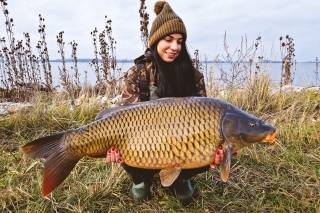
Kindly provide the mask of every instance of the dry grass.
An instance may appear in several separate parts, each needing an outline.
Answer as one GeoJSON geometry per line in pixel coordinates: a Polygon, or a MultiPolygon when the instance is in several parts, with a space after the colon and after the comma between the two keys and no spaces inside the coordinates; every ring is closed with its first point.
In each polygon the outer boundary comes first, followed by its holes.
{"type": "Polygon", "coordinates": [[[219,169],[207,172],[197,176],[192,180],[196,190],[194,200],[189,206],[184,206],[165,188],[160,185],[158,177],[154,179],[154,196],[152,200],[141,203],[135,203],[131,196],[131,180],[119,165],[105,163],[101,160],[82,159],[63,184],[46,198],[41,198],[41,187],[43,175],[43,161],[30,158],[24,155],[18,150],[18,146],[24,144],[31,139],[83,125],[93,120],[95,115],[102,107],[96,104],[82,105],[71,109],[69,103],[58,97],[47,99],[38,95],[35,107],[15,114],[1,122],[0,133],[1,142],[0,150],[1,154],[0,181],[0,212],[7,212],[311,212],[320,212],[320,147],[320,122],[319,118],[320,96],[319,92],[306,91],[298,93],[273,93],[268,90],[262,96],[262,91],[252,90],[248,96],[248,91],[244,94],[236,91],[230,92],[231,96],[224,94],[224,98],[245,109],[251,113],[262,117],[278,128],[279,136],[274,146],[253,146],[242,150],[237,156],[233,157],[230,178],[227,183],[222,182],[219,175],[219,169]],[[264,99],[264,105],[257,100],[264,99]]]}

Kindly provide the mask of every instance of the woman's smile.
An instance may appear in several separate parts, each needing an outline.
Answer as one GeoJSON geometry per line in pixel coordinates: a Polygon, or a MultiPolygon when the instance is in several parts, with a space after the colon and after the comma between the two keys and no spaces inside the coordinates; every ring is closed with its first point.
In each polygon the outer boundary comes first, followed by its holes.
{"type": "Polygon", "coordinates": [[[177,58],[180,53],[181,49],[181,43],[183,42],[183,38],[181,34],[175,33],[177,34],[171,34],[165,37],[158,42],[157,49],[158,53],[162,60],[163,60],[166,62],[172,62],[177,58]]]}

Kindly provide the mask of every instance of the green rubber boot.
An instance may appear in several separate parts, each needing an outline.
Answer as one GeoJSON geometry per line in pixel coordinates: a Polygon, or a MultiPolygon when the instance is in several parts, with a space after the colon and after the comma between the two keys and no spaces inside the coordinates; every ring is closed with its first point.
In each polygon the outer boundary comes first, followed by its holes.
{"type": "Polygon", "coordinates": [[[189,179],[177,179],[174,183],[173,185],[174,191],[178,199],[184,204],[188,204],[193,200],[194,190],[189,179]]]}
{"type": "Polygon", "coordinates": [[[134,200],[140,202],[140,201],[144,201],[150,199],[151,199],[152,187],[152,183],[145,182],[141,182],[143,183],[137,184],[132,186],[132,192],[134,200]]]}

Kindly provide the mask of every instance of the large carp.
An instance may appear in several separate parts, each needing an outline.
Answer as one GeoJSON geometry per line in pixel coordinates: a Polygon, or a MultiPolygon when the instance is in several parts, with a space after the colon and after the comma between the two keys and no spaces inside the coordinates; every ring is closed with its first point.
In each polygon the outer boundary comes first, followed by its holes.
{"type": "Polygon", "coordinates": [[[227,181],[230,169],[231,155],[240,149],[251,144],[264,142],[273,143],[277,133],[274,127],[257,118],[222,100],[202,97],[187,97],[185,98],[166,98],[145,102],[141,102],[104,110],[96,117],[96,121],[82,127],[53,135],[40,138],[28,143],[21,147],[22,152],[32,157],[46,159],[44,167],[44,178],[42,190],[42,195],[46,196],[50,193],[64,181],[79,160],[84,156],[101,157],[105,156],[108,149],[113,146],[119,149],[124,162],[130,166],[149,169],[160,169],[160,177],[162,185],[170,186],[180,174],[181,169],[191,169],[205,166],[214,162],[216,150],[221,144],[225,149],[225,154],[220,166],[222,180],[227,181]]]}

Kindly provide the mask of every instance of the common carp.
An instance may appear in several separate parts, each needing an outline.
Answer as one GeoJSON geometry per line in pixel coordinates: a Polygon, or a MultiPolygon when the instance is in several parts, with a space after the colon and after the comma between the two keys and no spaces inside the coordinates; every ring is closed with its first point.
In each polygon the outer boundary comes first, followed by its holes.
{"type": "Polygon", "coordinates": [[[63,182],[80,159],[85,156],[98,157],[105,157],[107,150],[113,146],[118,148],[124,162],[129,166],[148,169],[160,169],[160,178],[163,186],[170,186],[180,174],[181,169],[190,169],[210,165],[214,160],[216,150],[221,144],[225,148],[225,154],[220,166],[222,180],[227,181],[230,170],[231,155],[244,147],[254,143],[274,143],[277,133],[275,128],[256,117],[247,113],[227,102],[219,99],[200,97],[187,97],[183,98],[166,98],[145,102],[135,103],[105,110],[98,114],[95,121],[87,125],[53,135],[40,138],[30,142],[21,147],[22,152],[34,158],[45,158],[44,169],[44,178],[41,195],[46,196],[63,182]]]}

